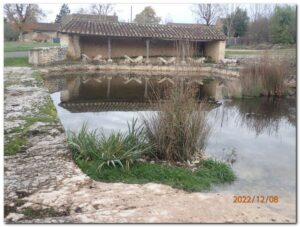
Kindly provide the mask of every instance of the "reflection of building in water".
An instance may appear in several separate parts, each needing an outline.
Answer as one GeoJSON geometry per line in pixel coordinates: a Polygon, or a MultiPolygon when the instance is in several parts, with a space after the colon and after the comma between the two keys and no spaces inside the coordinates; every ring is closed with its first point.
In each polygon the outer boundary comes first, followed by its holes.
{"type": "Polygon", "coordinates": [[[97,112],[118,111],[154,111],[156,110],[156,106],[148,102],[88,102],[84,101],[86,102],[68,102],[60,103],[59,105],[65,109],[73,113],[92,112],[97,112]]]}
{"type": "Polygon", "coordinates": [[[204,97],[215,98],[216,91],[219,81],[213,80],[206,80],[205,78],[197,77],[188,77],[154,76],[113,76],[105,75],[101,76],[92,75],[88,76],[79,76],[67,78],[67,89],[61,92],[61,102],[72,102],[80,100],[90,100],[113,101],[142,101],[159,98],[164,99],[168,89],[174,86],[174,85],[179,86],[183,89],[187,87],[195,89],[195,97],[199,98],[204,97]]]}

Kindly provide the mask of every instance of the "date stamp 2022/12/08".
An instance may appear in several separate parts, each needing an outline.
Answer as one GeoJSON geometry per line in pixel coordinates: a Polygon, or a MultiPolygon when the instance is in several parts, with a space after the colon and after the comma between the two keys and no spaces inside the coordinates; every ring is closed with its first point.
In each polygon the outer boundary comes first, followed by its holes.
{"type": "Polygon", "coordinates": [[[237,196],[233,196],[233,203],[241,203],[239,204],[248,203],[268,203],[275,204],[279,203],[279,196],[275,195],[243,195],[239,195],[237,196]]]}

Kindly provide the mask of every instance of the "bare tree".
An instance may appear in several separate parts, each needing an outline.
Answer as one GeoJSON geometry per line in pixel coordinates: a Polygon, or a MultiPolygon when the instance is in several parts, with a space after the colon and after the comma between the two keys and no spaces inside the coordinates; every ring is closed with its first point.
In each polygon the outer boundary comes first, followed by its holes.
{"type": "Polygon", "coordinates": [[[80,14],[88,14],[89,12],[90,11],[82,7],[78,10],[77,9],[77,13],[80,14]]]}
{"type": "Polygon", "coordinates": [[[27,32],[31,30],[36,22],[41,18],[45,16],[45,15],[42,10],[41,10],[37,4],[5,4],[4,7],[4,12],[7,19],[9,23],[11,23],[14,29],[19,32],[19,37],[20,41],[23,41],[23,36],[24,32],[27,32]]]}
{"type": "Polygon", "coordinates": [[[250,4],[249,7],[249,12],[250,20],[253,21],[253,22],[263,18],[270,18],[274,10],[275,6],[274,4],[250,4]]]}
{"type": "Polygon", "coordinates": [[[173,19],[171,15],[169,14],[168,13],[164,20],[164,24],[172,23],[173,21],[173,19]]]}
{"type": "Polygon", "coordinates": [[[113,5],[109,3],[107,4],[92,4],[90,8],[90,13],[96,15],[102,16],[106,16],[113,13],[114,11],[113,5]]]}
{"type": "Polygon", "coordinates": [[[205,24],[208,26],[214,24],[219,16],[220,16],[221,10],[221,8],[219,4],[196,4],[192,10],[192,12],[196,15],[197,19],[197,23],[199,23],[201,21],[205,21],[205,24]]]}
{"type": "Polygon", "coordinates": [[[233,32],[233,24],[235,17],[236,9],[238,8],[238,4],[234,4],[235,3],[231,4],[223,4],[220,6],[221,8],[222,13],[225,17],[223,22],[225,27],[226,27],[226,36],[230,38],[233,32]]]}

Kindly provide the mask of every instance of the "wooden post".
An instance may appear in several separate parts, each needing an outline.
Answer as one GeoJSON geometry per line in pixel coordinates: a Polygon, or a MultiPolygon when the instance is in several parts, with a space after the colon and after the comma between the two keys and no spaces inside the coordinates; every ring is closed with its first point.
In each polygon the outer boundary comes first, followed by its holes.
{"type": "Polygon", "coordinates": [[[150,41],[148,38],[146,41],[146,63],[149,63],[150,62],[149,57],[149,53],[150,41]]]}
{"type": "Polygon", "coordinates": [[[181,45],[182,49],[181,47],[182,51],[182,59],[181,63],[184,64],[186,64],[185,57],[185,42],[183,41],[181,41],[181,45]]]}
{"type": "Polygon", "coordinates": [[[112,62],[111,55],[111,40],[112,39],[108,38],[108,62],[111,63],[112,62]]]}
{"type": "Polygon", "coordinates": [[[107,98],[110,98],[110,86],[112,77],[107,77],[108,82],[107,87],[107,98]]]}

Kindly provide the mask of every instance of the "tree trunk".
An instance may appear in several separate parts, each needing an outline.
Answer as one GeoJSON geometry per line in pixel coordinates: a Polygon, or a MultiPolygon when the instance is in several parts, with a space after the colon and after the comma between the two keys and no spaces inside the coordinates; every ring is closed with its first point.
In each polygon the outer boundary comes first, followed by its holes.
{"type": "Polygon", "coordinates": [[[19,36],[19,40],[20,42],[24,42],[24,39],[23,32],[20,32],[19,36]]]}

